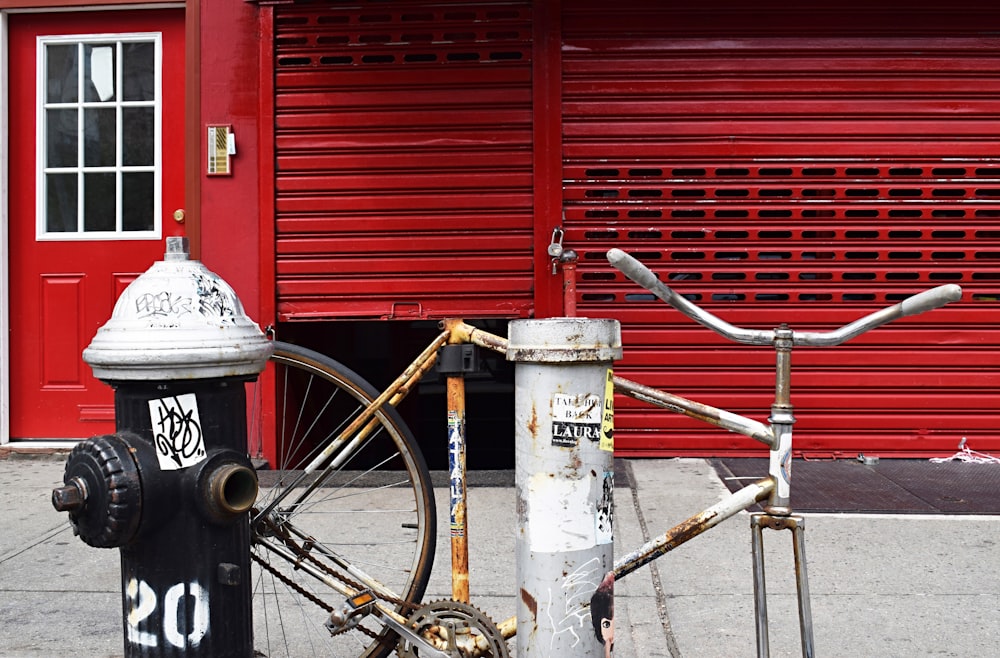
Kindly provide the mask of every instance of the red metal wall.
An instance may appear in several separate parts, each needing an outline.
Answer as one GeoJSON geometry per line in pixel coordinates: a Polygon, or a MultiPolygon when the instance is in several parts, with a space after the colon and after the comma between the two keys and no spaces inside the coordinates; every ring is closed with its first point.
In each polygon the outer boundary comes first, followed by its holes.
{"type": "MultiPolygon", "coordinates": [[[[731,346],[657,302],[605,266],[604,251],[618,246],[641,258],[674,288],[735,324],[769,326],[786,320],[798,328],[828,329],[938,283],[959,282],[966,290],[963,303],[920,319],[909,319],[837,348],[802,350],[793,355],[798,448],[814,454],[954,451],[962,436],[978,449],[999,448],[997,402],[997,305],[1000,289],[1000,170],[996,117],[1000,111],[1000,41],[984,29],[997,23],[997,9],[983,2],[963,7],[909,4],[904,13],[864,3],[837,3],[834,9],[776,3],[696,3],[682,10],[665,3],[618,3],[611,13],[604,2],[566,2],[563,17],[563,100],[564,186],[567,244],[580,252],[579,314],[621,318],[626,355],[619,374],[763,419],[770,403],[773,360],[768,350],[731,346]]],[[[755,444],[681,418],[619,401],[615,449],[625,454],[703,454],[746,450],[755,444]]]]}
{"type": "Polygon", "coordinates": [[[277,5],[274,9],[275,118],[276,270],[279,319],[422,318],[456,315],[483,317],[520,317],[532,314],[533,269],[531,40],[531,3],[401,2],[277,5]]]}
{"type": "MultiPolygon", "coordinates": [[[[813,455],[952,453],[963,436],[975,449],[998,450],[996,302],[1000,291],[1000,152],[996,117],[1000,115],[1000,12],[991,2],[873,3],[702,2],[692,3],[584,0],[549,2],[363,2],[297,3],[269,6],[273,31],[274,255],[279,319],[530,316],[543,288],[553,289],[540,242],[563,211],[567,246],[580,253],[578,313],[622,320],[626,355],[619,373],[681,394],[764,419],[771,399],[772,360],[769,351],[731,346],[644,295],[607,266],[603,254],[614,245],[636,254],[683,293],[737,324],[827,329],[938,283],[958,282],[967,290],[963,302],[924,318],[906,320],[838,348],[796,352],[793,383],[798,447],[813,455]],[[562,208],[545,193],[562,189],[562,208]]],[[[616,448],[622,454],[703,454],[760,452],[755,443],[620,399],[616,448]]]]}

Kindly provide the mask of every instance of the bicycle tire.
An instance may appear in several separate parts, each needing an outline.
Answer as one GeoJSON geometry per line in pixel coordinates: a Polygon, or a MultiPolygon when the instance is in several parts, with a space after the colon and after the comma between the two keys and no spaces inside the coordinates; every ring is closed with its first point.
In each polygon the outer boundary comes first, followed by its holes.
{"type": "MultiPolygon", "coordinates": [[[[409,428],[395,409],[387,405],[376,414],[378,426],[348,461],[336,469],[322,468],[329,479],[302,501],[291,502],[303,489],[302,484],[269,515],[283,528],[315,540],[309,548],[309,555],[342,574],[345,569],[322,553],[324,549],[349,564],[357,566],[397,593],[402,601],[419,603],[426,587],[435,553],[436,515],[432,485],[425,460],[409,428]],[[339,535],[347,523],[354,528],[349,540],[339,535]]],[[[337,361],[310,349],[275,341],[275,351],[253,392],[250,434],[251,452],[257,456],[269,453],[273,469],[259,471],[262,487],[255,510],[263,510],[277,492],[286,490],[307,462],[378,395],[378,391],[359,375],[337,361]],[[274,435],[265,436],[262,393],[268,381],[275,396],[274,435]]],[[[359,625],[370,633],[366,634],[357,629],[333,636],[323,625],[331,609],[342,606],[346,597],[275,553],[274,546],[282,543],[270,525],[254,524],[251,541],[254,560],[254,635],[258,653],[273,658],[307,655],[357,655],[363,658],[382,658],[395,648],[396,636],[370,617],[359,625]],[[290,603],[295,614],[286,612],[290,603]]],[[[345,581],[355,590],[362,579],[348,575],[345,581]]],[[[405,617],[410,611],[397,601],[395,608],[405,617]]],[[[297,551],[309,543],[299,539],[297,551]]]]}

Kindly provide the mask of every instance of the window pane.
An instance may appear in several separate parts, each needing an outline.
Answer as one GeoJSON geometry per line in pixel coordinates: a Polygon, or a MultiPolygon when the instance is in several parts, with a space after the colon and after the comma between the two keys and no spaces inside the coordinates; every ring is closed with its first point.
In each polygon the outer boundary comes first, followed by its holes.
{"type": "Polygon", "coordinates": [[[151,101],[155,99],[154,51],[153,42],[143,42],[141,43],[126,43],[123,47],[123,65],[124,69],[123,92],[123,101],[151,101]]]}
{"type": "Polygon", "coordinates": [[[154,162],[154,109],[150,107],[140,108],[123,108],[123,166],[152,166],[154,162]]]}
{"type": "Polygon", "coordinates": [[[116,100],[114,91],[116,64],[116,44],[84,45],[84,98],[86,102],[112,101],[116,100]]]}
{"type": "Polygon", "coordinates": [[[78,91],[78,47],[75,43],[71,45],[46,45],[46,101],[50,103],[71,102],[76,102],[78,91]]]}
{"type": "Polygon", "coordinates": [[[84,173],[84,232],[103,231],[116,231],[116,173],[84,173]]]}
{"type": "Polygon", "coordinates": [[[104,109],[88,109],[84,109],[84,140],[85,144],[84,157],[84,165],[89,167],[100,166],[116,166],[116,144],[117,140],[116,119],[116,112],[114,108],[104,109]]]}
{"type": "Polygon", "coordinates": [[[45,228],[46,232],[77,232],[77,174],[49,174],[45,177],[46,191],[46,209],[45,228]]]}
{"type": "Polygon", "coordinates": [[[46,113],[46,167],[77,167],[77,148],[78,144],[77,109],[48,109],[46,113]]]}
{"type": "Polygon", "coordinates": [[[153,207],[154,185],[154,176],[152,172],[143,172],[139,173],[126,173],[122,175],[123,188],[123,231],[152,231],[154,227],[153,207]]]}
{"type": "Polygon", "coordinates": [[[131,41],[135,37],[104,34],[101,42],[89,43],[84,39],[71,44],[60,36],[42,44],[45,58],[42,117],[40,166],[46,167],[42,180],[44,232],[56,238],[74,238],[73,234],[96,233],[137,237],[137,233],[153,233],[159,225],[158,185],[160,137],[156,127],[159,98],[157,40],[131,41]]]}

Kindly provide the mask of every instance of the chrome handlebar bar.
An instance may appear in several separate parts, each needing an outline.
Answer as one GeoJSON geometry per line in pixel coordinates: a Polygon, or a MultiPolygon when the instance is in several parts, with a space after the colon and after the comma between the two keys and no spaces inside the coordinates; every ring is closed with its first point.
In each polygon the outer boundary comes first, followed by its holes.
{"type": "MultiPolygon", "coordinates": [[[[756,330],[735,326],[691,302],[664,284],[641,262],[616,247],[607,252],[607,260],[630,279],[693,320],[734,342],[755,345],[770,345],[776,340],[775,330],[756,330]]],[[[799,346],[831,346],[838,345],[882,325],[897,319],[926,312],[962,298],[962,288],[954,284],[946,284],[916,294],[892,306],[881,309],[832,331],[822,332],[793,332],[793,344],[799,346]]]]}

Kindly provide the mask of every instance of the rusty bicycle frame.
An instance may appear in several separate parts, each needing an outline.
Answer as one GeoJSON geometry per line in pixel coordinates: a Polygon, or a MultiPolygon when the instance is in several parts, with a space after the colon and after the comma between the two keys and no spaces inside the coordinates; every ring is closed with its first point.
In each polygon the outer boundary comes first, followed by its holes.
{"type": "MultiPolygon", "coordinates": [[[[804,519],[792,513],[790,503],[793,409],[790,398],[791,353],[794,346],[835,346],[895,319],[932,310],[961,297],[961,288],[953,283],[930,289],[829,332],[800,332],[783,325],[770,331],[739,328],[709,313],[666,286],[640,262],[616,248],[608,251],[608,260],[631,279],[691,319],[729,339],[742,344],[772,347],[776,351],[775,394],[767,424],[614,375],[614,392],[748,437],[768,447],[770,456],[768,474],[615,560],[614,577],[620,579],[749,507],[763,502],[765,512],[751,515],[755,617],[758,656],[769,656],[769,649],[762,540],[763,528],[792,530],[802,656],[813,657],[814,648],[804,548],[804,519]]],[[[374,416],[384,405],[397,406],[436,363],[440,349],[447,345],[469,344],[505,354],[508,340],[470,325],[459,318],[441,321],[441,332],[413,361],[303,472],[300,482],[319,469],[327,459],[345,444],[362,442],[377,423],[374,416]]],[[[449,427],[449,449],[457,452],[459,479],[449,508],[453,524],[464,530],[466,517],[465,452],[465,394],[463,377],[448,375],[446,385],[449,417],[462,419],[449,427]]],[[[451,533],[452,571],[452,598],[465,604],[470,600],[468,541],[465,531],[451,533]]],[[[390,607],[376,602],[373,611],[384,623],[402,634],[414,635],[406,626],[407,620],[390,607]]],[[[517,617],[511,617],[495,625],[505,641],[516,634],[517,617]]],[[[362,593],[345,584],[332,582],[319,572],[316,576],[349,598],[362,593]]],[[[259,512],[255,520],[268,516],[289,494],[285,493],[259,512]]],[[[426,655],[449,656],[437,647],[432,650],[428,643],[426,655]]],[[[300,496],[306,497],[323,479],[318,477],[300,496]]],[[[481,655],[487,648],[481,645],[469,655],[481,655]]]]}

